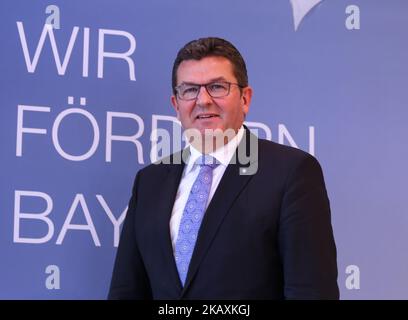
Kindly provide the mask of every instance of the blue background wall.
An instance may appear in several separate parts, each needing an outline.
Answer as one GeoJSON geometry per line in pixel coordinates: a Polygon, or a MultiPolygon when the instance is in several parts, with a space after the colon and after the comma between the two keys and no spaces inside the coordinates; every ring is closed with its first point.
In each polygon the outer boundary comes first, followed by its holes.
{"type": "MultiPolygon", "coordinates": [[[[0,2],[0,253],[0,298],[103,299],[107,293],[116,250],[115,239],[119,233],[106,212],[111,212],[114,222],[126,209],[135,173],[150,162],[151,137],[154,115],[175,117],[169,101],[172,63],[179,48],[188,41],[205,36],[224,37],[236,45],[246,60],[254,96],[247,122],[252,127],[262,124],[269,128],[273,141],[296,146],[314,154],[322,165],[331,202],[333,224],[338,251],[339,283],[342,299],[408,299],[407,165],[408,103],[408,2],[401,0],[364,1],[324,0],[309,12],[295,32],[292,6],[290,0],[260,1],[228,0],[189,1],[185,0],[101,1],[7,1],[0,2]],[[79,28],[64,75],[58,74],[49,35],[45,39],[35,70],[28,71],[17,21],[21,22],[27,44],[29,58],[32,62],[46,19],[52,15],[45,11],[48,5],[57,5],[60,12],[60,29],[53,30],[59,54],[63,61],[74,26],[79,28]],[[98,77],[98,46],[102,29],[121,30],[122,35],[104,35],[104,51],[126,53],[133,38],[137,48],[128,56],[134,63],[135,82],[130,79],[129,64],[123,59],[104,58],[103,77],[98,77]],[[131,142],[112,141],[111,162],[106,159],[107,118],[112,115],[112,131],[114,135],[130,136],[140,134],[141,149],[131,142]],[[99,140],[93,155],[81,161],[68,160],[56,149],[51,132],[57,129],[58,141],[64,152],[76,156],[87,154],[94,140],[94,130],[89,119],[93,119],[99,131],[99,140]],[[35,106],[34,111],[23,112],[23,127],[46,129],[46,134],[22,133],[21,155],[17,152],[18,128],[18,110],[24,110],[23,105],[35,106]],[[88,76],[83,75],[84,34],[89,30],[89,61],[88,76]],[[349,5],[358,6],[361,28],[357,28],[357,10],[345,13],[349,5]],[[37,219],[25,217],[18,212],[37,214],[37,219]],[[47,209],[51,212],[41,220],[39,215],[47,209]],[[80,97],[86,97],[86,105],[80,105],[80,97]],[[85,230],[75,230],[75,225],[82,225],[85,230]],[[59,271],[59,285],[55,280],[59,271]]],[[[170,127],[170,121],[159,121],[158,127],[170,127]]],[[[260,135],[267,136],[267,132],[260,130],[260,135]]]]}

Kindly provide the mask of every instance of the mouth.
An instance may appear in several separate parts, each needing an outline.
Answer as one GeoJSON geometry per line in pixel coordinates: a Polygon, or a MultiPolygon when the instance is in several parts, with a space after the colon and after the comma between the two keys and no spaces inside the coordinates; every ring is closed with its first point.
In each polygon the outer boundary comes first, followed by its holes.
{"type": "Polygon", "coordinates": [[[196,116],[196,119],[209,119],[217,117],[219,117],[219,115],[210,113],[205,113],[207,114],[200,114],[196,116]]]}

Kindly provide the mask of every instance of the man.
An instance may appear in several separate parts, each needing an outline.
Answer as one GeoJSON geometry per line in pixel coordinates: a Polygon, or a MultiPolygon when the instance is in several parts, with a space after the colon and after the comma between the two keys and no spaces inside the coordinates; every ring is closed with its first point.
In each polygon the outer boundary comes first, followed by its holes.
{"type": "Polygon", "coordinates": [[[336,251],[330,219],[330,209],[321,168],[314,157],[297,149],[256,138],[243,124],[251,102],[252,90],[248,83],[245,63],[239,52],[231,43],[219,38],[204,38],[187,43],[179,52],[173,66],[173,92],[171,102],[190,142],[187,148],[159,163],[150,165],[138,172],[119,244],[109,295],[112,299],[338,299],[336,251]],[[245,164],[240,155],[247,154],[254,154],[245,164]],[[222,137],[222,133],[228,131],[233,134],[222,137]]]}

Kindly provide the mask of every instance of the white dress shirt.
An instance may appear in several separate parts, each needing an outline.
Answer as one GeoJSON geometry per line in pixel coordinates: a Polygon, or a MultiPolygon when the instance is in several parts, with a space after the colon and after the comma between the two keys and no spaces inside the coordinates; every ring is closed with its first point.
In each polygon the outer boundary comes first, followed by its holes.
{"type": "MultiPolygon", "coordinates": [[[[203,154],[192,146],[189,145],[185,148],[190,148],[190,156],[185,166],[178,189],[170,221],[170,232],[173,249],[174,250],[177,239],[179,227],[184,209],[186,204],[192,187],[200,171],[200,165],[195,164],[196,160],[202,156],[203,154]]],[[[206,207],[207,208],[229,163],[233,156],[238,145],[242,139],[245,130],[242,125],[238,132],[229,143],[208,154],[215,158],[219,164],[213,171],[213,179],[206,207]]]]}

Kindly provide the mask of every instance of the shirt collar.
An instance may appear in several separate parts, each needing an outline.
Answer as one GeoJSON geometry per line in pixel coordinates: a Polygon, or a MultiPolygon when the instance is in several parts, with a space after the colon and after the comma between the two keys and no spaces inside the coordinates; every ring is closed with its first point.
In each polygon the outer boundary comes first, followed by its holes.
{"type": "MultiPolygon", "coordinates": [[[[237,148],[243,137],[245,130],[243,126],[241,126],[236,135],[225,145],[219,148],[213,152],[208,154],[215,158],[219,163],[225,167],[229,164],[237,148]]],[[[189,144],[185,147],[190,149],[190,156],[187,163],[185,174],[188,174],[193,168],[195,163],[203,154],[199,151],[189,144]]]]}

